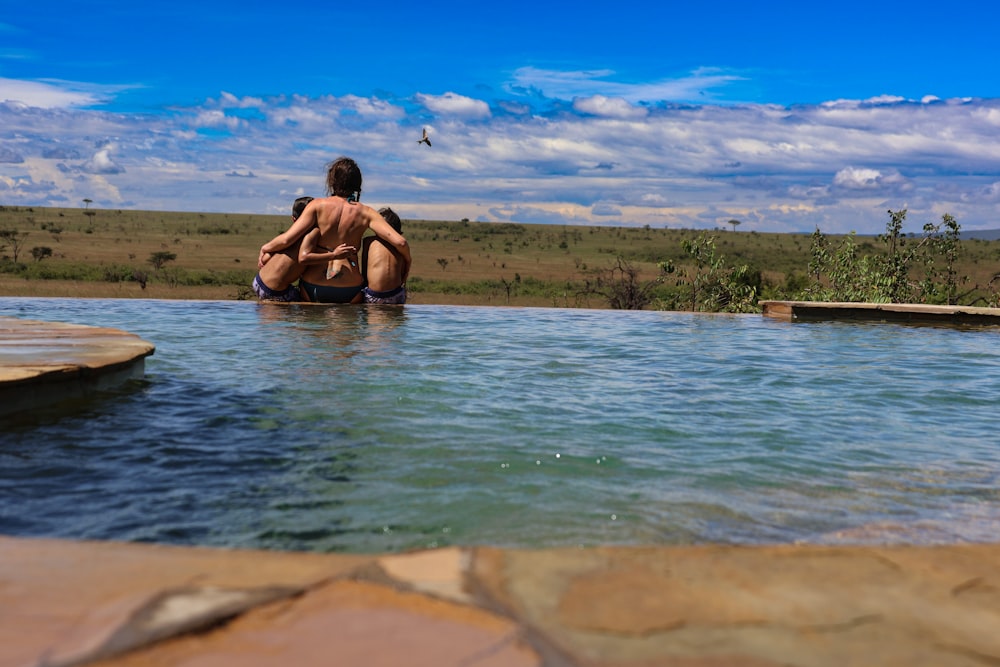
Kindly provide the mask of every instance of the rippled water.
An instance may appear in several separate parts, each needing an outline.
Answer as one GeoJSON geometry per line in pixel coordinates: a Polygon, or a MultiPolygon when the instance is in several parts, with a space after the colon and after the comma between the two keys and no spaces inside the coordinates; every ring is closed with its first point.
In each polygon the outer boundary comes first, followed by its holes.
{"type": "Polygon", "coordinates": [[[0,299],[0,315],[118,327],[156,344],[143,381],[80,405],[4,422],[0,442],[0,533],[323,551],[390,551],[458,543],[538,547],[557,545],[812,542],[912,542],[994,541],[1000,533],[1000,331],[857,323],[790,324],[752,316],[711,316],[680,313],[427,306],[393,308],[278,306],[244,302],[0,299]]]}

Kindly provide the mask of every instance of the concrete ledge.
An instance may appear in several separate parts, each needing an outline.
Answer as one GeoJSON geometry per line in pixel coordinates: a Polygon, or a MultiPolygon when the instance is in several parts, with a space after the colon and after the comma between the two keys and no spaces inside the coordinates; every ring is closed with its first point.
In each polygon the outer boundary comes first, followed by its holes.
{"type": "Polygon", "coordinates": [[[878,303],[789,301],[762,301],[763,316],[790,321],[814,321],[841,320],[903,322],[929,324],[1000,325],[1000,309],[968,306],[940,306],[920,304],[900,304],[878,303]]]}
{"type": "Polygon", "coordinates": [[[15,666],[264,665],[551,666],[754,665],[948,665],[998,664],[1000,654],[1000,545],[837,547],[801,545],[766,546],[618,547],[524,551],[482,547],[450,548],[393,555],[348,555],[269,552],[0,537],[0,664],[15,666]]]}
{"type": "Polygon", "coordinates": [[[5,317],[0,317],[0,416],[50,405],[68,399],[81,397],[93,392],[112,388],[130,379],[144,376],[144,359],[155,352],[155,346],[132,334],[115,329],[5,317]]]}

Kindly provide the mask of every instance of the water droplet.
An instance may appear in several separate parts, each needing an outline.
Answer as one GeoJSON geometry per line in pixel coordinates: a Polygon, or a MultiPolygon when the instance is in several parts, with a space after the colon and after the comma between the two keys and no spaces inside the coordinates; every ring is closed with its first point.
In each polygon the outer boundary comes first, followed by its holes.
{"type": "Polygon", "coordinates": [[[536,465],[540,465],[541,464],[540,460],[537,460],[535,461],[536,465]]]}
{"type": "Polygon", "coordinates": [[[612,514],[611,516],[611,520],[614,521],[617,519],[617,515],[616,514],[612,514]]]}
{"type": "Polygon", "coordinates": [[[557,459],[561,457],[561,455],[562,454],[558,453],[555,455],[555,459],[556,457],[557,459]]]}

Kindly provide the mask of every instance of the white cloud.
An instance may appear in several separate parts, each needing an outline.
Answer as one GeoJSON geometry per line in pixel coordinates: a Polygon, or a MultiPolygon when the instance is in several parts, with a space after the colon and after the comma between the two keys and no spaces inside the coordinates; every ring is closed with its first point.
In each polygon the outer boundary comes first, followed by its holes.
{"type": "Polygon", "coordinates": [[[324,164],[341,153],[355,157],[364,169],[366,201],[391,205],[405,216],[446,217],[457,211],[470,219],[712,227],[725,215],[753,223],[755,230],[811,230],[876,232],[884,228],[885,209],[907,201],[914,224],[943,210],[962,211],[962,226],[986,228],[1000,218],[1000,134],[1000,100],[939,100],[932,103],[886,99],[788,107],[769,105],[639,105],[627,98],[592,92],[570,104],[525,99],[523,111],[491,113],[485,102],[452,93],[394,104],[373,96],[242,98],[226,95],[197,107],[145,115],[0,103],[0,168],[5,202],[46,206],[93,196],[101,188],[107,201],[134,202],[139,208],[234,212],[287,211],[290,192],[321,193],[324,164]],[[417,144],[422,125],[433,129],[432,148],[417,144]]]}
{"type": "Polygon", "coordinates": [[[907,185],[907,179],[895,170],[889,170],[885,173],[877,169],[847,167],[834,174],[833,185],[850,190],[872,190],[889,187],[907,185]]]}
{"type": "Polygon", "coordinates": [[[851,189],[871,189],[879,187],[883,175],[878,170],[861,168],[847,167],[837,172],[833,180],[834,184],[840,187],[851,189]]]}
{"type": "Polygon", "coordinates": [[[651,82],[629,83],[610,80],[617,72],[610,70],[559,71],[525,67],[515,71],[511,88],[515,90],[522,88],[537,90],[548,97],[568,100],[579,97],[598,95],[620,98],[630,102],[685,101],[706,100],[711,99],[713,90],[746,80],[744,77],[709,68],[698,69],[682,77],[651,82]]]}
{"type": "Polygon", "coordinates": [[[254,108],[258,108],[264,105],[264,99],[256,97],[244,97],[240,98],[228,92],[222,92],[219,101],[219,105],[224,108],[236,108],[241,109],[254,108]]]}
{"type": "Polygon", "coordinates": [[[602,95],[596,95],[588,98],[576,98],[573,102],[573,108],[580,112],[593,115],[614,118],[629,118],[633,119],[645,117],[648,113],[647,109],[629,104],[626,100],[619,98],[609,98],[602,95]]]}
{"type": "Polygon", "coordinates": [[[477,118],[488,118],[491,114],[489,105],[485,102],[450,92],[439,96],[420,94],[415,95],[416,101],[432,112],[444,116],[449,116],[472,119],[477,118]]]}
{"type": "Polygon", "coordinates": [[[102,101],[103,97],[94,92],[72,90],[64,86],[44,82],[17,80],[0,78],[0,102],[10,102],[19,103],[30,107],[47,108],[65,108],[91,106],[102,101]]]}
{"type": "Polygon", "coordinates": [[[222,111],[213,109],[209,109],[198,113],[192,122],[192,126],[200,128],[225,128],[231,130],[237,129],[241,124],[241,119],[234,117],[228,116],[222,111]]]}
{"type": "Polygon", "coordinates": [[[107,144],[98,149],[87,162],[81,166],[82,171],[92,174],[119,174],[124,172],[124,169],[113,160],[112,153],[117,147],[113,144],[107,144]]]}

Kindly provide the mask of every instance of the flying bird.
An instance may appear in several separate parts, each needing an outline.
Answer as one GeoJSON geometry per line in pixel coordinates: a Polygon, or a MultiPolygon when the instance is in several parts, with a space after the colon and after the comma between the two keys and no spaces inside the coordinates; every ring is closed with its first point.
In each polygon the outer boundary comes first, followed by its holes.
{"type": "Polygon", "coordinates": [[[421,143],[426,143],[429,147],[432,145],[430,140],[429,139],[428,134],[426,128],[423,128],[423,134],[422,139],[418,140],[418,144],[421,143]]]}

